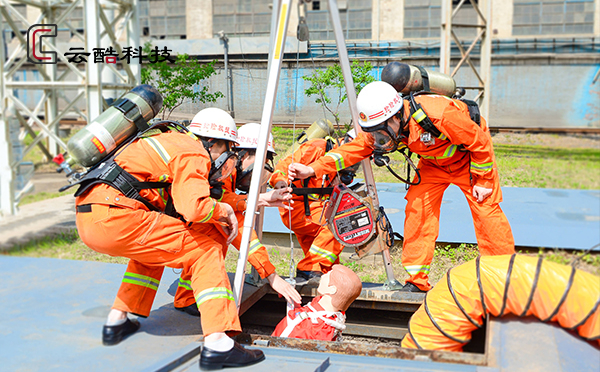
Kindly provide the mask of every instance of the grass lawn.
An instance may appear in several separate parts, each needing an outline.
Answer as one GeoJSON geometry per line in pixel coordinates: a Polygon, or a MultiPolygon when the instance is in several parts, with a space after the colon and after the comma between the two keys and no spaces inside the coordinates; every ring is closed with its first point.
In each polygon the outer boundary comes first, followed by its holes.
{"type": "MultiPolygon", "coordinates": [[[[502,134],[493,137],[495,150],[502,186],[567,189],[600,189],[600,138],[575,138],[571,136],[502,134]]],[[[34,257],[50,257],[70,259],[122,263],[126,263],[127,259],[110,257],[96,253],[85,246],[78,237],[76,231],[56,237],[33,242],[13,249],[7,254],[34,257]]],[[[449,268],[476,257],[478,253],[476,245],[438,245],[431,271],[431,280],[434,284],[449,268]]],[[[592,254],[581,257],[581,252],[542,250],[522,253],[534,255],[541,255],[550,260],[567,264],[577,259],[580,269],[600,275],[600,254],[592,254]]],[[[379,255],[358,261],[344,261],[343,264],[353,269],[365,282],[383,282],[387,278],[379,255]]],[[[302,131],[275,127],[272,131],[275,139],[276,161],[288,155],[292,142],[302,131]]],[[[280,275],[285,276],[289,275],[289,251],[276,246],[270,246],[269,251],[271,259],[280,275]]],[[[27,160],[34,162],[37,171],[53,171],[56,167],[53,163],[43,162],[41,151],[36,148],[28,155],[27,160]]],[[[397,246],[391,249],[392,261],[396,277],[401,283],[407,275],[401,267],[400,259],[401,247],[397,246]]],[[[392,168],[400,175],[405,176],[405,161],[399,153],[390,154],[392,168]]],[[[398,182],[386,169],[373,166],[376,182],[398,182]]],[[[66,193],[40,193],[23,197],[22,203],[27,203],[63,195],[66,193]]],[[[232,247],[227,254],[226,265],[228,271],[236,271],[237,252],[232,247]]],[[[295,263],[302,258],[301,250],[298,246],[295,250],[295,263]]],[[[413,154],[413,161],[418,161],[413,154]]],[[[74,188],[67,192],[75,192],[74,188]]]]}

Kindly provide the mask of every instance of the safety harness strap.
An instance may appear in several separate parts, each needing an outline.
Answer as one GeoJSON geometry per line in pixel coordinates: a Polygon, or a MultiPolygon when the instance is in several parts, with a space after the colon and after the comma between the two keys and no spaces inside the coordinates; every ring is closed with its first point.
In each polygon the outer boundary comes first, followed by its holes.
{"type": "Polygon", "coordinates": [[[413,93],[411,91],[409,98],[411,109],[410,114],[413,119],[422,127],[424,131],[431,133],[435,137],[439,138],[442,134],[440,130],[436,127],[428,116],[425,112],[420,104],[415,101],[413,93]]]}
{"type": "Polygon", "coordinates": [[[130,100],[125,98],[121,98],[112,105],[117,109],[122,112],[127,119],[135,124],[139,132],[144,132],[150,127],[144,118],[141,114],[138,107],[135,103],[130,100]]]}
{"type": "MultiPolygon", "coordinates": [[[[156,124],[143,130],[126,142],[112,153],[107,159],[91,169],[76,183],[67,186],[81,185],[74,196],[80,196],[93,186],[102,183],[106,184],[116,189],[122,193],[127,197],[141,202],[150,210],[164,213],[172,217],[183,219],[175,210],[171,196],[167,199],[165,210],[162,211],[140,195],[141,189],[153,189],[170,188],[171,182],[142,182],[137,179],[118,165],[115,161],[116,156],[125,148],[138,139],[142,138],[145,134],[151,130],[158,129],[164,132],[175,129],[182,133],[187,132],[187,129],[178,123],[169,121],[165,121],[156,124]]],[[[125,101],[120,107],[124,105],[126,110],[129,106],[125,101]]]]}

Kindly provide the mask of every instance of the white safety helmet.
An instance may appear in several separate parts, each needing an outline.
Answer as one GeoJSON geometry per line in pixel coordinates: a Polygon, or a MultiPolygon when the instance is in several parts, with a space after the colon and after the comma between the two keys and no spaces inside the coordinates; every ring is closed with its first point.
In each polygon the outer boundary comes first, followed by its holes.
{"type": "MultiPolygon", "coordinates": [[[[256,149],[258,144],[258,140],[260,131],[260,123],[247,123],[239,128],[237,137],[237,141],[239,145],[236,146],[236,149],[256,149]]],[[[277,155],[274,149],[273,144],[273,135],[269,132],[269,140],[267,146],[267,151],[272,153],[273,156],[277,155]]]]}
{"type": "Polygon", "coordinates": [[[189,130],[196,135],[207,138],[220,139],[233,142],[237,145],[237,128],[234,119],[224,110],[217,108],[206,108],[197,113],[192,120],[189,126],[189,130]]]}
{"type": "Polygon", "coordinates": [[[357,98],[357,107],[359,114],[359,123],[362,128],[369,128],[384,122],[399,111],[403,104],[403,100],[393,86],[383,81],[376,81],[368,84],[362,89],[357,98]]]}

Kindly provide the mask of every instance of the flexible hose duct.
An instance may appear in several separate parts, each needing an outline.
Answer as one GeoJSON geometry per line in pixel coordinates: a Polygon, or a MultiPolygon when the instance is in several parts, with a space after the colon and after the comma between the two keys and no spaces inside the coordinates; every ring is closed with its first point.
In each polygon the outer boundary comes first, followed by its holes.
{"type": "Polygon", "coordinates": [[[423,304],[410,319],[408,333],[402,341],[402,347],[438,350],[461,351],[463,345],[470,341],[472,331],[482,326],[487,314],[498,317],[508,314],[523,316],[534,315],[543,322],[556,321],[564,328],[577,331],[581,337],[591,341],[600,339],[600,277],[576,269],[572,267],[555,263],[539,258],[513,254],[501,256],[481,256],[476,259],[452,269],[428,292],[423,304]]]}

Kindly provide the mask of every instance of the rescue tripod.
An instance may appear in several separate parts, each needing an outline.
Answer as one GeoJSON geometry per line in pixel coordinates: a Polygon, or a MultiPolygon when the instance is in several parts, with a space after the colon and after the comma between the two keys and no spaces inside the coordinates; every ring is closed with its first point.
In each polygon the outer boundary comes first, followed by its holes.
{"type": "MultiPolygon", "coordinates": [[[[261,164],[265,163],[269,135],[271,128],[277,90],[288,26],[291,0],[274,1],[273,14],[274,19],[277,14],[277,21],[272,22],[271,45],[269,56],[269,62],[266,92],[261,119],[261,125],[256,152],[256,163],[261,164]]],[[[247,202],[247,212],[245,216],[239,256],[233,286],[233,292],[239,312],[241,307],[245,272],[251,235],[254,225],[263,167],[254,167],[247,202]]],[[[336,0],[328,0],[329,12],[333,26],[343,76],[354,127],[357,133],[361,132],[356,103],[356,95],[349,61],[336,0]]],[[[371,199],[375,209],[379,209],[379,202],[370,161],[366,159],[361,162],[365,176],[365,185],[367,194],[371,199]]],[[[383,286],[383,290],[396,290],[403,287],[394,277],[389,248],[381,250],[387,278],[383,286]]]]}

